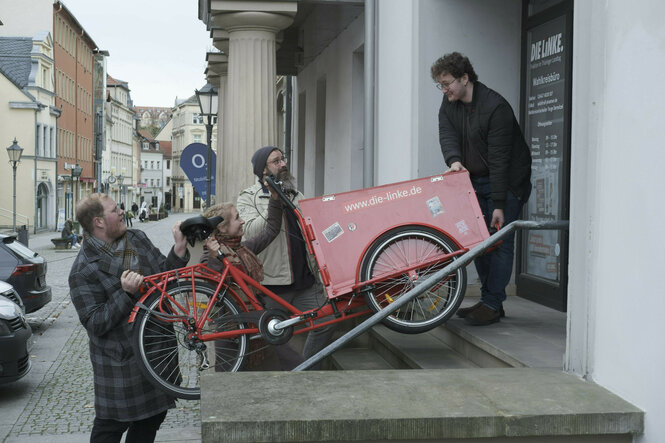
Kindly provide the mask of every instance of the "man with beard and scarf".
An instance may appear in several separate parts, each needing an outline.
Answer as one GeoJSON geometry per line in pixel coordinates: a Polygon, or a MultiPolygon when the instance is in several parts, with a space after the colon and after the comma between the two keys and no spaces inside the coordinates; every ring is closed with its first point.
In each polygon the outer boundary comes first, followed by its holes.
{"type": "Polygon", "coordinates": [[[94,193],[77,204],[77,219],[85,231],[83,245],[71,269],[69,277],[70,294],[80,320],[88,333],[90,357],[94,371],[95,415],[90,442],[121,442],[122,434],[127,431],[126,442],[152,442],[169,409],[175,407],[174,399],[153,386],[141,373],[130,342],[131,332],[128,317],[140,294],[139,289],[144,276],[186,266],[189,258],[185,237],[179,229],[180,221],[172,229],[175,244],[166,258],[140,230],[127,230],[122,211],[109,195],[94,193]]]}
{"type": "MultiPolygon", "coordinates": [[[[286,301],[302,311],[306,311],[320,307],[328,300],[322,286],[316,279],[313,272],[314,266],[308,254],[306,245],[295,214],[286,207],[283,213],[283,228],[269,246],[258,255],[263,264],[264,276],[263,285],[286,301]]],[[[252,156],[253,173],[258,177],[257,183],[241,192],[237,200],[238,213],[245,222],[243,239],[248,239],[258,235],[267,224],[270,193],[263,184],[265,176],[272,175],[282,182],[287,195],[297,207],[298,200],[304,197],[294,186],[294,178],[289,172],[283,152],[276,147],[268,146],[258,149],[252,156]]],[[[321,350],[329,343],[334,327],[330,325],[309,331],[303,350],[303,356],[307,359],[321,350]]],[[[281,309],[280,305],[270,299],[266,299],[266,308],[271,309],[281,309]]],[[[317,369],[321,366],[316,364],[310,369],[317,369]]]]}

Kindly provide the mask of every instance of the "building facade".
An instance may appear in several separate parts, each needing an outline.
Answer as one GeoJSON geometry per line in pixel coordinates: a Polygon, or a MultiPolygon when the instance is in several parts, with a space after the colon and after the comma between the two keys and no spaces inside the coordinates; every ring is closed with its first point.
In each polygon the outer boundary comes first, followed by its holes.
{"type": "Polygon", "coordinates": [[[164,187],[164,155],[160,147],[160,142],[155,140],[147,130],[139,130],[141,176],[141,191],[140,202],[147,201],[156,212],[164,202],[163,185],[164,187]]]}
{"type": "MultiPolygon", "coordinates": [[[[218,78],[221,95],[225,95],[222,148],[227,166],[222,175],[249,165],[249,154],[266,140],[277,140],[273,127],[278,109],[272,87],[261,88],[262,109],[254,99],[252,85],[275,82],[277,74],[293,76],[290,168],[307,197],[438,174],[446,170],[439,147],[437,113],[443,98],[429,74],[434,60],[455,50],[469,56],[481,82],[505,96],[518,118],[532,151],[534,189],[524,215],[532,220],[569,219],[571,231],[521,235],[518,247],[517,294],[567,312],[567,341],[561,369],[603,386],[645,411],[645,432],[633,440],[642,443],[659,443],[665,433],[664,383],[659,375],[665,368],[665,358],[652,343],[659,334],[661,308],[665,307],[659,281],[660,221],[665,215],[657,200],[664,181],[660,170],[664,154],[658,143],[662,137],[660,83],[647,77],[644,82],[647,94],[631,89],[631,79],[664,69],[665,33],[660,19],[665,7],[660,1],[646,0],[637,5],[619,2],[554,0],[536,1],[469,2],[450,0],[331,2],[281,1],[266,3],[199,0],[199,14],[210,29],[214,44],[229,59],[218,78]],[[262,40],[262,50],[244,43],[262,40]],[[269,53],[279,32],[280,47],[269,53]],[[255,140],[248,146],[234,140],[255,140]]],[[[253,178],[234,174],[238,187],[246,186],[253,178]]]]}
{"type": "Polygon", "coordinates": [[[98,51],[96,44],[84,28],[62,2],[50,0],[31,0],[27,2],[16,2],[9,0],[0,0],[0,9],[3,15],[3,24],[0,28],[0,35],[11,36],[31,36],[41,32],[47,32],[52,36],[54,68],[53,79],[55,95],[55,107],[62,112],[57,122],[56,138],[57,179],[55,193],[57,202],[54,208],[57,227],[61,226],[65,219],[73,217],[75,204],[81,196],[93,191],[96,185],[94,144],[93,91],[93,54],[98,51]],[[77,164],[81,169],[80,176],[73,175],[71,171],[77,171],[77,164]],[[30,14],[26,14],[25,10],[30,10],[30,14]]]}
{"type": "Polygon", "coordinates": [[[124,203],[125,207],[131,207],[133,191],[137,181],[134,175],[133,162],[133,138],[135,121],[129,86],[126,82],[112,78],[109,74],[107,80],[107,101],[106,106],[107,124],[106,131],[108,144],[104,147],[108,154],[102,159],[102,182],[104,183],[106,192],[119,204],[124,203]]]}
{"type": "MultiPolygon", "coordinates": [[[[177,212],[190,212],[200,210],[205,202],[201,202],[201,198],[180,166],[180,159],[183,150],[192,143],[201,143],[206,144],[206,130],[203,118],[195,95],[175,105],[173,109],[172,126],[172,162],[171,191],[174,201],[171,208],[177,212]]],[[[214,152],[217,145],[217,122],[216,117],[213,121],[213,136],[211,145],[214,152]]]]}
{"type": "Polygon", "coordinates": [[[139,106],[135,106],[134,109],[137,116],[140,120],[140,127],[149,131],[153,137],[157,135],[171,118],[171,109],[166,107],[139,106]]]}
{"type": "MultiPolygon", "coordinates": [[[[0,37],[0,132],[3,136],[4,147],[11,146],[14,138],[23,151],[16,173],[16,204],[17,224],[35,232],[41,230],[56,228],[56,191],[57,187],[56,160],[56,141],[57,119],[62,113],[55,105],[53,43],[50,32],[42,31],[31,37],[0,37]]],[[[0,225],[13,226],[14,213],[13,196],[13,171],[9,162],[3,162],[0,186],[7,191],[0,196],[0,225]]]]}
{"type": "Polygon", "coordinates": [[[97,48],[96,44],[70,11],[61,2],[54,2],[53,7],[53,24],[55,48],[55,74],[56,106],[63,111],[58,121],[58,213],[64,212],[64,219],[74,218],[74,207],[82,197],[96,190],[96,184],[94,156],[93,73],[94,52],[97,48]],[[78,178],[71,174],[77,164],[82,170],[78,178]]]}

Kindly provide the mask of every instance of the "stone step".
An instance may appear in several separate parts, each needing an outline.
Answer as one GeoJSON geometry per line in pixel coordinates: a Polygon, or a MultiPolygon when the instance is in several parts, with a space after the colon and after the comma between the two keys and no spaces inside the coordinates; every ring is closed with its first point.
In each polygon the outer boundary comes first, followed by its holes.
{"type": "Polygon", "coordinates": [[[461,355],[435,336],[431,331],[419,334],[403,334],[392,330],[382,325],[376,325],[370,332],[371,347],[388,361],[392,363],[394,368],[423,369],[440,369],[469,368],[478,367],[474,363],[461,355]]]}
{"type": "Polygon", "coordinates": [[[382,357],[378,353],[371,349],[365,348],[346,348],[335,352],[330,358],[330,369],[335,370],[369,370],[392,369],[393,367],[382,357]]]}
{"type": "Polygon", "coordinates": [[[366,334],[367,340],[354,342],[345,348],[337,351],[331,356],[329,369],[340,370],[415,369],[436,369],[469,368],[478,367],[474,363],[462,356],[431,333],[425,333],[412,335],[395,332],[382,325],[377,325],[366,334]]]}
{"type": "Polygon", "coordinates": [[[204,373],[202,377],[201,417],[203,442],[247,442],[380,441],[411,442],[420,440],[458,442],[467,439],[497,438],[501,442],[629,443],[644,430],[644,412],[598,385],[558,370],[525,368],[479,368],[472,370],[464,369],[348,371],[335,371],[204,373]]]}

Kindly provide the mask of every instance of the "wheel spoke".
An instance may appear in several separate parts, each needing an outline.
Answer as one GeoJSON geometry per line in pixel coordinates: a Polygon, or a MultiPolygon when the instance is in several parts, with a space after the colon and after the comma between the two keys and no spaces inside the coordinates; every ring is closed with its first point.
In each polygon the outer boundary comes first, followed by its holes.
{"type": "Polygon", "coordinates": [[[248,348],[248,337],[241,335],[234,339],[222,339],[205,344],[198,341],[199,334],[230,331],[245,329],[244,325],[230,318],[240,312],[229,296],[220,301],[211,309],[200,330],[195,335],[187,320],[170,320],[161,315],[161,306],[165,312],[173,312],[172,305],[189,307],[192,319],[201,319],[210,301],[215,293],[215,287],[197,282],[195,290],[197,303],[193,303],[191,286],[170,288],[161,304],[159,293],[146,301],[149,310],[141,311],[135,334],[139,357],[142,369],[150,381],[170,394],[180,398],[193,399],[200,397],[200,372],[206,366],[201,363],[207,361],[218,371],[237,371],[241,367],[248,348]]]}
{"type": "MultiPolygon", "coordinates": [[[[366,297],[371,308],[377,310],[388,306],[415,286],[415,279],[424,280],[449,264],[456,259],[448,257],[438,262],[431,262],[438,257],[443,257],[455,251],[456,247],[440,233],[428,228],[400,228],[381,237],[371,248],[363,262],[363,280],[379,279],[372,291],[368,291],[366,297]],[[383,275],[388,275],[410,269],[385,280],[380,280],[383,275]],[[420,268],[416,267],[422,263],[430,263],[420,268]]],[[[437,325],[448,319],[462,300],[466,284],[466,271],[462,268],[392,313],[384,322],[402,332],[421,332],[437,325]]]]}

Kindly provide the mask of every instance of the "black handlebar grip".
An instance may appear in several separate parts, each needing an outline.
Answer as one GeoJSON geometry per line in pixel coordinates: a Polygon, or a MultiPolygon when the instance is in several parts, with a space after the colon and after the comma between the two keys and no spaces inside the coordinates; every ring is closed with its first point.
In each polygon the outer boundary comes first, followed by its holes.
{"type": "Polygon", "coordinates": [[[265,179],[269,186],[273,188],[277,193],[278,195],[288,207],[292,210],[296,210],[296,206],[286,195],[283,190],[281,186],[277,184],[273,176],[266,176],[265,179]]]}

